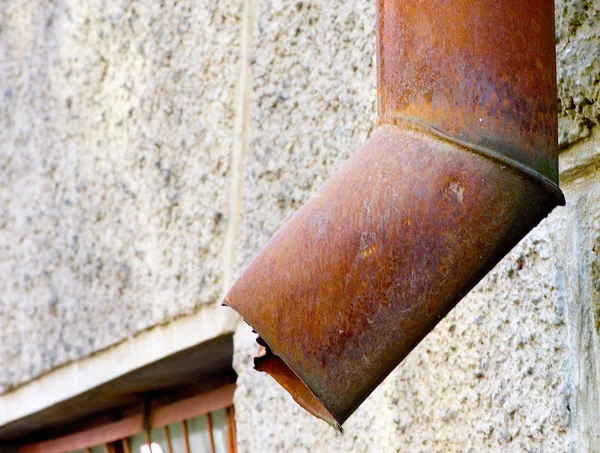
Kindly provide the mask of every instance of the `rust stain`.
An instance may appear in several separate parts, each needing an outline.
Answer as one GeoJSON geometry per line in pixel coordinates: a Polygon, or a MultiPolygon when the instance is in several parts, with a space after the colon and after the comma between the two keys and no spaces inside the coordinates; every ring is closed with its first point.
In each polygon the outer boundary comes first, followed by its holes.
{"type": "Polygon", "coordinates": [[[468,0],[417,2],[390,0],[379,0],[377,20],[378,36],[378,91],[380,123],[419,122],[450,137],[487,149],[500,151],[503,155],[527,167],[556,184],[558,180],[557,106],[554,29],[554,3],[548,0],[525,2],[518,0],[468,0]]]}
{"type": "Polygon", "coordinates": [[[411,2],[396,0],[378,0],[378,73],[379,127],[370,139],[310,198],[265,246],[228,293],[224,303],[235,309],[260,335],[261,353],[255,361],[256,369],[270,373],[307,411],[338,428],[415,346],[507,252],[564,199],[557,184],[557,132],[552,0],[523,3],[519,0],[463,0],[436,2],[411,2]]]}

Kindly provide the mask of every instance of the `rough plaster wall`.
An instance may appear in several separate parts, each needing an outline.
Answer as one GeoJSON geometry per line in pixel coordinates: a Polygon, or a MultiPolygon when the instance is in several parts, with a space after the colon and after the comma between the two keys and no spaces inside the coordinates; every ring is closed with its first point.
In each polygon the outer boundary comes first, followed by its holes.
{"type": "Polygon", "coordinates": [[[237,246],[238,269],[247,263],[251,257],[270,237],[286,218],[290,216],[354,150],[357,144],[365,140],[373,128],[376,116],[374,17],[374,2],[354,2],[258,1],[253,48],[249,149],[244,170],[244,181],[241,234],[237,246]]]}
{"type": "Polygon", "coordinates": [[[556,258],[555,279],[565,311],[565,319],[569,349],[566,365],[568,371],[565,375],[566,392],[569,398],[570,418],[570,443],[572,451],[591,452],[600,452],[600,341],[598,336],[600,324],[600,220],[600,130],[596,128],[592,131],[593,138],[589,139],[561,155],[561,163],[564,168],[561,177],[568,205],[556,213],[550,236],[556,258]]]}
{"type": "Polygon", "coordinates": [[[592,126],[600,122],[600,0],[556,0],[557,75],[558,79],[559,113],[560,117],[559,128],[559,140],[561,145],[565,146],[589,135],[592,126]]]}
{"type": "Polygon", "coordinates": [[[232,144],[241,0],[124,1],[84,2],[76,0],[13,0],[0,3],[0,264],[0,393],[55,367],[97,351],[149,327],[199,309],[200,305],[217,300],[221,290],[223,232],[227,218],[227,177],[232,144]]]}
{"type": "MultiPolygon", "coordinates": [[[[557,210],[512,251],[371,396],[346,423],[343,436],[302,411],[270,377],[252,370],[252,358],[256,351],[255,337],[244,323],[236,331],[234,365],[239,375],[235,400],[240,452],[363,452],[382,451],[439,452],[491,451],[504,452],[600,452],[598,420],[598,341],[593,315],[598,306],[589,296],[600,286],[599,246],[592,239],[600,235],[594,210],[599,204],[588,192],[600,193],[598,176],[588,172],[586,190],[577,191],[569,178],[565,181],[569,207],[557,210]],[[586,253],[573,252],[588,247],[586,253]]],[[[246,161],[241,235],[238,245],[238,274],[265,242],[339,164],[354,150],[374,125],[374,64],[370,63],[374,46],[374,11],[370,3],[355,2],[340,4],[316,0],[293,3],[281,1],[258,2],[253,61],[250,142],[246,161]]],[[[579,25],[563,36],[560,28],[583,2],[557,3],[561,106],[568,97],[595,92],[594,77],[585,80],[581,74],[598,72],[597,55],[586,40],[586,26],[579,25]],[[571,52],[576,48],[584,51],[590,67],[584,70],[571,52]]],[[[594,111],[577,104],[561,110],[561,142],[564,146],[586,135],[594,111]]],[[[587,2],[587,11],[598,6],[587,2]]]]}

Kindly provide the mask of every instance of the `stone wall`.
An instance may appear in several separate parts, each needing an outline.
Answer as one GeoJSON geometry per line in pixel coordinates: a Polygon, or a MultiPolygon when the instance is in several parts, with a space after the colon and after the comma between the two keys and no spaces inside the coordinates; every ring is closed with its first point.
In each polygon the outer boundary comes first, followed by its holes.
{"type": "Polygon", "coordinates": [[[0,393],[40,375],[56,367],[103,349],[150,327],[199,310],[202,305],[217,301],[222,292],[222,253],[228,218],[228,177],[234,138],[235,101],[241,17],[241,0],[160,2],[132,1],[83,2],[75,0],[4,1],[0,7],[0,237],[0,364],[0,393]]]}
{"type": "Polygon", "coordinates": [[[582,137],[588,136],[592,127],[600,123],[600,54],[598,50],[600,43],[600,2],[596,0],[556,0],[557,71],[560,121],[559,141],[562,146],[567,146],[582,137]]]}
{"type": "MultiPolygon", "coordinates": [[[[144,1],[116,0],[91,5],[77,0],[16,0],[0,4],[0,320],[0,394],[57,368],[97,353],[157,325],[170,323],[216,302],[261,246],[373,130],[376,115],[374,2],[309,0],[144,1]]],[[[600,309],[600,138],[592,133],[600,115],[600,0],[557,1],[557,47],[562,183],[568,202],[542,223],[457,307],[347,422],[343,436],[303,412],[269,377],[250,370],[256,344],[248,328],[240,322],[235,338],[239,386],[236,396],[239,447],[242,452],[492,451],[573,452],[600,451],[598,344],[597,313],[600,309]]]]}

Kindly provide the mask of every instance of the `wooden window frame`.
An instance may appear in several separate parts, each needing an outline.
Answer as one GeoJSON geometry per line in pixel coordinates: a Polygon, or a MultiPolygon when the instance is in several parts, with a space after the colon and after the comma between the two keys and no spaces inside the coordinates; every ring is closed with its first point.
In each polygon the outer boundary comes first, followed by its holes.
{"type": "MultiPolygon", "coordinates": [[[[19,453],[63,453],[72,451],[83,450],[98,446],[104,446],[105,451],[109,453],[113,450],[109,444],[120,441],[141,433],[146,433],[146,439],[150,442],[150,430],[156,428],[163,428],[170,448],[170,440],[167,425],[177,422],[182,422],[185,431],[188,419],[204,415],[207,419],[207,426],[212,425],[210,413],[225,408],[227,412],[227,447],[228,453],[236,453],[235,428],[233,401],[233,395],[235,388],[235,384],[228,384],[219,388],[181,400],[150,410],[146,415],[142,413],[125,417],[118,421],[105,424],[60,437],[19,447],[19,453]]],[[[210,437],[212,450],[214,451],[214,443],[211,430],[210,437]]]]}

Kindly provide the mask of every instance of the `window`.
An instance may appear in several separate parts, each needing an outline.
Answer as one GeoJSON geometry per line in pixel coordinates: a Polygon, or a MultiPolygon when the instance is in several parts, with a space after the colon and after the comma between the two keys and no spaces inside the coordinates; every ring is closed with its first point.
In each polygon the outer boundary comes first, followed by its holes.
{"type": "Polygon", "coordinates": [[[232,402],[235,385],[229,384],[214,390],[150,409],[140,413],[127,416],[116,421],[99,425],[61,437],[21,447],[18,453],[184,453],[236,453],[234,411],[232,402]]]}

